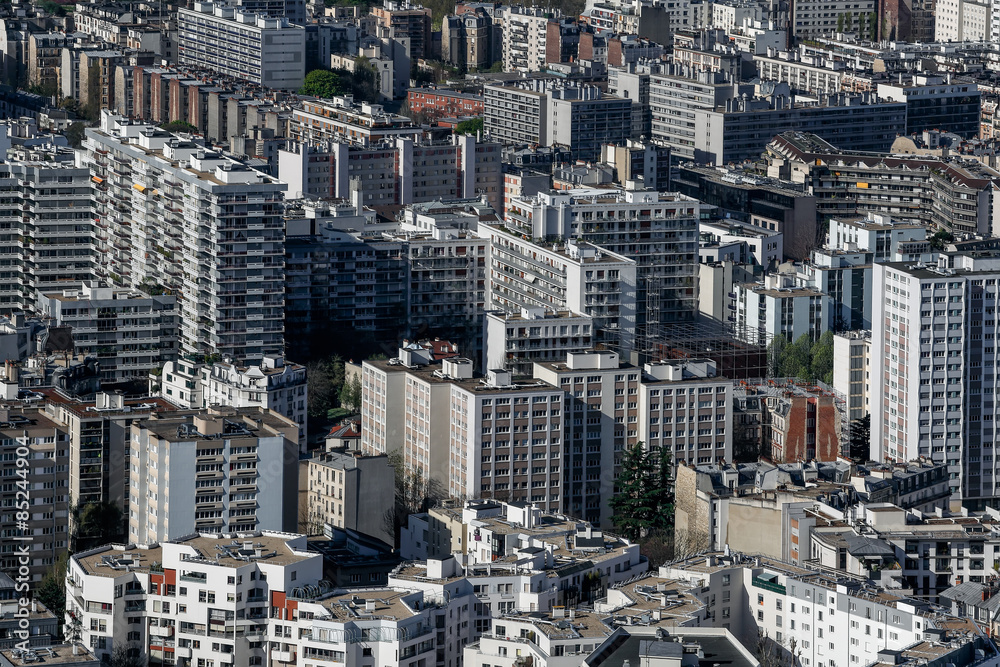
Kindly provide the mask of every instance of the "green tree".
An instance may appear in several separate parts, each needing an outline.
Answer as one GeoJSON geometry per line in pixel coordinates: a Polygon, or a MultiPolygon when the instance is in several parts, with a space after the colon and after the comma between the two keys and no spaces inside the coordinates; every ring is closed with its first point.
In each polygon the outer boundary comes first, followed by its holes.
{"type": "Polygon", "coordinates": [[[68,562],[68,552],[63,552],[53,566],[46,574],[34,591],[35,598],[55,615],[59,622],[63,622],[65,615],[66,590],[65,581],[68,562]]]}
{"type": "Polygon", "coordinates": [[[833,380],[834,336],[833,331],[825,331],[811,348],[811,374],[813,378],[821,381],[827,384],[832,384],[833,380]]]}
{"type": "Polygon", "coordinates": [[[317,69],[308,73],[305,77],[303,85],[299,90],[300,94],[312,96],[320,98],[330,98],[345,94],[347,90],[342,81],[340,76],[332,71],[327,69],[317,69]]]}
{"type": "Polygon", "coordinates": [[[315,418],[325,417],[330,409],[336,407],[341,388],[344,383],[344,360],[338,355],[333,355],[325,359],[307,364],[308,416],[315,418]]]}
{"type": "Polygon", "coordinates": [[[456,134],[476,134],[482,131],[484,122],[482,117],[478,117],[476,118],[459,122],[455,127],[454,132],[456,134]]]}
{"type": "Polygon", "coordinates": [[[617,530],[628,539],[636,540],[656,530],[663,530],[673,526],[673,495],[670,453],[663,449],[656,456],[647,451],[641,441],[624,451],[621,463],[621,471],[616,482],[616,492],[608,503],[613,512],[612,522],[617,530]]]}
{"type": "Polygon", "coordinates": [[[811,363],[812,339],[806,334],[804,334],[788,346],[782,359],[780,373],[780,377],[792,377],[812,380],[811,363]]]}
{"type": "Polygon", "coordinates": [[[949,230],[940,230],[931,235],[929,241],[932,249],[940,251],[945,249],[948,244],[954,241],[954,236],[949,230]]]}
{"type": "Polygon", "coordinates": [[[359,374],[354,374],[351,380],[344,382],[339,393],[339,401],[341,406],[353,412],[359,411],[361,407],[362,390],[360,378],[359,374]]]}
{"type": "Polygon", "coordinates": [[[838,14],[837,21],[837,33],[844,33],[845,18],[843,13],[838,14]]]}
{"type": "Polygon", "coordinates": [[[73,148],[80,148],[85,137],[85,125],[81,122],[74,122],[67,127],[64,132],[66,139],[73,148]]]}
{"type": "Polygon", "coordinates": [[[111,543],[122,542],[125,537],[124,513],[120,507],[114,503],[101,501],[87,503],[73,507],[72,512],[74,530],[72,535],[73,551],[82,551],[99,546],[111,543]]]}
{"type": "Polygon", "coordinates": [[[355,59],[355,68],[350,78],[351,82],[351,91],[356,101],[377,102],[381,99],[381,76],[379,72],[367,57],[362,56],[355,59]]]}
{"type": "Polygon", "coordinates": [[[183,120],[175,120],[163,124],[159,127],[169,132],[173,132],[196,133],[198,128],[195,125],[183,120]]]}
{"type": "Polygon", "coordinates": [[[878,18],[876,12],[873,11],[868,14],[868,22],[869,40],[873,42],[878,41],[878,18]]]}
{"type": "Polygon", "coordinates": [[[772,377],[777,377],[781,376],[782,370],[782,362],[789,343],[787,338],[783,335],[777,335],[771,341],[768,346],[768,374],[772,377]]]}

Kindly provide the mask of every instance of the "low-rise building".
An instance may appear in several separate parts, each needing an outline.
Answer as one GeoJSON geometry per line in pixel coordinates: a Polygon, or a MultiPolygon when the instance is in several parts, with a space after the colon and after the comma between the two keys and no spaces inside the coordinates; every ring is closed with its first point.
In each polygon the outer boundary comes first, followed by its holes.
{"type": "Polygon", "coordinates": [[[84,282],[81,289],[65,289],[60,292],[39,292],[38,307],[43,316],[51,318],[57,326],[71,327],[72,339],[75,351],[81,354],[96,356],[99,360],[102,379],[115,381],[144,378],[152,371],[177,358],[180,322],[176,296],[170,294],[150,295],[137,290],[114,288],[84,282]]]}
{"type": "Polygon", "coordinates": [[[242,366],[230,358],[210,363],[189,356],[165,363],[157,379],[159,383],[158,393],[163,398],[181,408],[198,410],[214,406],[227,406],[235,408],[263,408],[286,417],[298,425],[299,435],[297,439],[301,450],[305,453],[307,441],[306,409],[308,403],[306,369],[302,365],[286,362],[281,355],[265,355],[260,365],[242,366]]]}
{"type": "Polygon", "coordinates": [[[395,478],[394,469],[386,456],[362,456],[359,452],[344,454],[331,452],[318,455],[308,461],[308,482],[307,513],[310,532],[328,532],[332,534],[334,528],[356,531],[381,540],[391,545],[396,537],[386,529],[386,514],[393,509],[395,501],[395,478]]]}

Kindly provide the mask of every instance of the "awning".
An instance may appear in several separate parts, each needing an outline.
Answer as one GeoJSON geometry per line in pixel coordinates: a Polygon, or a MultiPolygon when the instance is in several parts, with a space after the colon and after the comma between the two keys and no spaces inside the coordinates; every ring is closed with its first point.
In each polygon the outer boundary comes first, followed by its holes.
{"type": "Polygon", "coordinates": [[[98,184],[103,183],[103,179],[99,177],[95,176],[93,176],[92,179],[93,182],[98,183],[98,184]]]}
{"type": "Polygon", "coordinates": [[[141,193],[145,193],[146,188],[142,185],[138,184],[134,184],[132,189],[134,189],[141,193]]]}

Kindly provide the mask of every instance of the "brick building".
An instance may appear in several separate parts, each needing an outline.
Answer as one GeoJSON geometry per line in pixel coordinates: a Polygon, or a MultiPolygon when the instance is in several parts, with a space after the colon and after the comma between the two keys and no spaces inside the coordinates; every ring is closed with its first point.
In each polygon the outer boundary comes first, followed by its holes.
{"type": "Polygon", "coordinates": [[[413,88],[408,91],[407,101],[412,111],[416,113],[421,113],[432,119],[436,119],[444,117],[479,116],[484,112],[484,96],[468,94],[446,89],[422,88],[413,88]]]}
{"type": "Polygon", "coordinates": [[[787,383],[780,386],[766,388],[767,394],[764,403],[766,407],[762,432],[762,450],[765,454],[770,453],[771,460],[776,463],[806,461],[835,461],[839,455],[842,426],[841,408],[833,393],[816,387],[787,383]]]}

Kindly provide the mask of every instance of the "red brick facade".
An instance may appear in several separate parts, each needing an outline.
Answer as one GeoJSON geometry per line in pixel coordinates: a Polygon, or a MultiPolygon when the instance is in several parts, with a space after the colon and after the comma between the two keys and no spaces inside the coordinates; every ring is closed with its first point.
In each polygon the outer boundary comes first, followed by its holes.
{"type": "Polygon", "coordinates": [[[444,117],[481,116],[484,110],[484,102],[481,96],[470,95],[448,90],[422,89],[410,89],[407,96],[407,100],[412,111],[421,113],[433,119],[444,117]]]}

